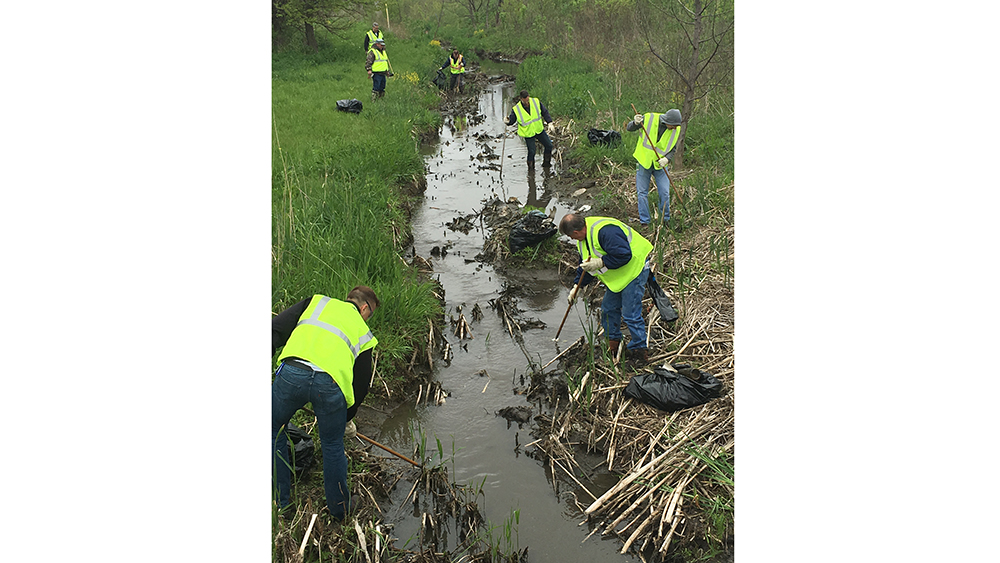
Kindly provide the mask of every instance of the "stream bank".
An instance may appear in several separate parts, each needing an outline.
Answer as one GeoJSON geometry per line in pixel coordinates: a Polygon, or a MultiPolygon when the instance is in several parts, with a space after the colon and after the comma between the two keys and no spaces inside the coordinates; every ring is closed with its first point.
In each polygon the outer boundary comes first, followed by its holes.
{"type": "MultiPolygon", "coordinates": [[[[446,318],[430,331],[435,350],[414,395],[386,387],[387,402],[363,404],[358,415],[359,431],[411,457],[427,460],[433,470],[422,472],[371,446],[351,448],[353,488],[361,537],[378,538],[409,560],[444,561],[435,554],[462,549],[472,530],[508,531],[509,558],[536,561],[636,561],[634,553],[618,553],[632,533],[642,542],[634,547],[654,556],[660,546],[627,525],[624,530],[603,527],[613,519],[588,521],[585,510],[646,458],[642,453],[671,448],[670,441],[711,414],[685,413],[667,417],[654,409],[620,400],[618,393],[630,372],[600,356],[587,342],[598,327],[582,301],[599,304],[600,292],[590,292],[572,308],[558,344],[551,340],[566,311],[567,278],[576,254],[569,245],[558,245],[559,259],[547,266],[513,268],[481,257],[492,235],[483,215],[490,202],[512,200],[544,210],[557,221],[567,211],[593,202],[592,193],[610,186],[576,176],[561,158],[564,138],[554,138],[557,154],[552,171],[526,169],[523,143],[499,122],[510,108],[512,84],[503,77],[480,85],[483,94],[445,101],[445,120],[435,144],[425,147],[426,189],[411,218],[414,239],[405,258],[440,283],[446,318]],[[637,421],[627,429],[621,422],[632,417],[637,421]]],[[[724,313],[701,323],[694,294],[677,301],[683,320],[676,326],[649,331],[660,354],[650,359],[676,361],[718,352],[731,388],[731,287],[728,300],[710,299],[724,313]]],[[[681,504],[679,492],[666,531],[684,531],[693,503],[681,504]]],[[[731,419],[724,412],[717,417],[723,447],[730,443],[731,419]]],[[[668,255],[679,267],[694,255],[694,243],[668,255]]],[[[700,484],[696,474],[679,473],[695,490],[700,484]]],[[[623,510],[633,505],[648,511],[641,498],[629,499],[623,510]]],[[[658,476],[664,487],[671,488],[673,475],[658,476]]],[[[674,289],[680,284],[668,274],[665,285],[674,289]]],[[[345,533],[334,525],[318,534],[345,533]]],[[[705,277],[697,287],[717,287],[705,277]]],[[[605,515],[620,516],[609,506],[605,515]]],[[[424,359],[411,363],[418,370],[424,359]]]]}

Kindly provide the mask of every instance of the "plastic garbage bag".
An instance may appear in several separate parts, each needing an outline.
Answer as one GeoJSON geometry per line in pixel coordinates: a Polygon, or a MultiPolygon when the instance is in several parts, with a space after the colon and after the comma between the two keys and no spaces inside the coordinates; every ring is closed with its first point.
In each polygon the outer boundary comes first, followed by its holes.
{"type": "Polygon", "coordinates": [[[362,102],[357,99],[351,99],[349,100],[346,99],[337,101],[337,110],[342,111],[353,113],[360,113],[363,108],[362,102]]]}
{"type": "Polygon", "coordinates": [[[693,368],[687,364],[672,365],[676,372],[660,367],[654,368],[653,372],[647,372],[633,376],[623,392],[626,396],[663,411],[670,412],[703,404],[714,398],[721,397],[724,393],[724,384],[709,373],[693,368]]]}
{"type": "Polygon", "coordinates": [[[614,146],[621,142],[621,135],[616,131],[599,130],[594,128],[590,128],[587,134],[588,139],[591,145],[601,145],[614,146]]]}
{"type": "Polygon", "coordinates": [[[440,89],[445,89],[448,85],[448,80],[446,76],[442,70],[438,68],[437,74],[433,81],[434,84],[440,89]]]}
{"type": "Polygon", "coordinates": [[[513,225],[508,241],[511,252],[515,253],[530,246],[535,246],[556,233],[557,229],[551,218],[543,212],[534,210],[526,214],[513,225]]]}
{"type": "Polygon", "coordinates": [[[285,432],[291,443],[291,452],[294,471],[297,476],[300,476],[315,464],[315,445],[310,435],[306,432],[293,424],[289,423],[286,426],[285,432]]]}
{"type": "Polygon", "coordinates": [[[668,297],[656,280],[654,275],[650,274],[647,281],[646,291],[654,301],[654,303],[657,308],[662,319],[666,322],[672,322],[677,320],[678,316],[671,303],[668,297]]]}

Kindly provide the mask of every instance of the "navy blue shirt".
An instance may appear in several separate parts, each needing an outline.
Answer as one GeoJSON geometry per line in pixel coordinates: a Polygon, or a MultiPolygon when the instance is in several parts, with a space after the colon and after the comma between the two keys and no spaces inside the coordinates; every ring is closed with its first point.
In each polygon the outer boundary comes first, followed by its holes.
{"type": "MultiPolygon", "coordinates": [[[[545,123],[550,123],[553,121],[549,114],[546,107],[539,100],[539,106],[542,118],[545,123]]],[[[506,125],[513,125],[517,123],[517,117],[513,107],[506,121],[506,125]]],[[[521,103],[519,100],[515,105],[521,103]]],[[[523,110],[523,103],[522,108],[523,110]]]]}
{"type": "MultiPolygon", "coordinates": [[[[624,266],[631,260],[632,256],[631,246],[622,228],[617,225],[609,224],[599,229],[597,235],[599,244],[606,254],[603,258],[604,265],[610,269],[616,269],[624,266]]],[[[574,279],[574,285],[580,277],[580,273],[585,275],[580,285],[585,286],[593,282],[595,277],[578,267],[574,279]]],[[[588,238],[585,238],[581,243],[589,246],[588,238]]],[[[592,254],[594,249],[590,249],[592,254]]]]}

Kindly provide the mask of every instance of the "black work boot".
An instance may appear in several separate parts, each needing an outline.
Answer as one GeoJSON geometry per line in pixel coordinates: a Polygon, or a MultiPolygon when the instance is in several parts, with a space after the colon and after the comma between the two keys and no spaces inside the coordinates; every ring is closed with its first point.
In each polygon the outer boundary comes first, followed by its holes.
{"type": "Polygon", "coordinates": [[[542,166],[544,168],[548,168],[550,167],[551,155],[550,153],[546,153],[543,157],[543,161],[542,166]]]}
{"type": "Polygon", "coordinates": [[[528,170],[534,170],[535,166],[533,165],[535,164],[533,160],[531,160],[527,161],[528,170]]]}

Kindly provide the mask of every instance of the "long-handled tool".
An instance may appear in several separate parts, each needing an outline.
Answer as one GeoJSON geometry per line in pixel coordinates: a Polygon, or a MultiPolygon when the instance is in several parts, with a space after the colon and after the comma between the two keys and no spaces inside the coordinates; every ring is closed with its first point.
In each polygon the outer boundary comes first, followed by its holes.
{"type": "MultiPolygon", "coordinates": [[[[565,323],[573,303],[570,303],[554,338],[553,337],[553,341],[558,341],[558,338],[565,323]]],[[[580,277],[573,289],[572,292],[578,291],[584,273],[582,271],[580,277]]]]}
{"type": "Polygon", "coordinates": [[[408,462],[417,467],[421,467],[421,465],[412,460],[385,446],[359,433],[355,434],[360,438],[398,457],[403,460],[408,462]]]}
{"type": "Polygon", "coordinates": [[[501,155],[501,162],[499,174],[501,183],[502,183],[502,171],[504,162],[505,154],[505,142],[507,137],[506,134],[506,125],[504,125],[503,136],[501,155]]]}

